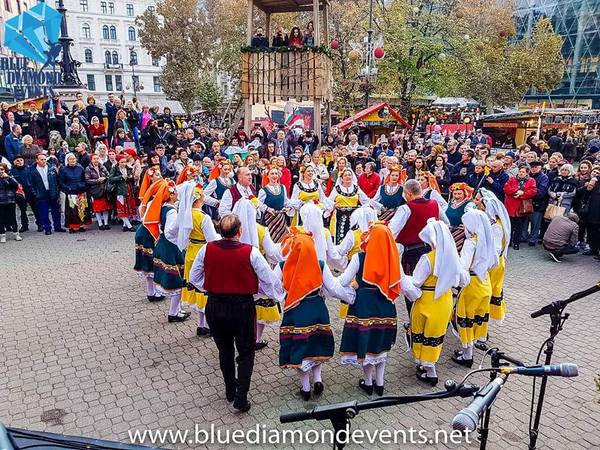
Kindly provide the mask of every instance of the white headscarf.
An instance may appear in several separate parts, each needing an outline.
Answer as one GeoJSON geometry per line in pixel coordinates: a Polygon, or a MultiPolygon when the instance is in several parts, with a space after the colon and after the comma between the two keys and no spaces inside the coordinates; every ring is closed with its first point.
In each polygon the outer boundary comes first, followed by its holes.
{"type": "Polygon", "coordinates": [[[68,160],[70,156],[72,156],[76,158],[77,161],[77,159],[76,155],[72,152],[69,152],[65,154],[64,163],[65,166],[69,165],[68,164],[68,160]]]}
{"type": "Polygon", "coordinates": [[[177,245],[180,250],[183,251],[188,247],[190,234],[193,229],[192,206],[195,200],[193,195],[196,183],[192,181],[187,181],[176,186],[179,201],[178,210],[178,228],[179,226],[177,241],[177,245]]]}
{"type": "Polygon", "coordinates": [[[459,285],[460,281],[460,276],[463,269],[460,260],[453,237],[447,225],[441,221],[430,218],[424,228],[419,234],[419,238],[424,242],[435,248],[435,259],[433,273],[437,278],[437,282],[435,288],[434,299],[438,299],[443,294],[453,287],[459,285]]]}
{"type": "Polygon", "coordinates": [[[511,227],[510,218],[506,208],[502,202],[490,191],[484,188],[480,188],[479,191],[482,196],[486,214],[493,220],[500,219],[503,227],[505,243],[502,254],[506,257],[508,252],[508,248],[510,243],[511,231],[511,227]]]}
{"type": "Polygon", "coordinates": [[[358,181],[358,180],[355,173],[354,172],[350,167],[349,162],[348,164],[341,174],[337,177],[336,181],[335,186],[342,186],[342,177],[344,172],[349,171],[352,173],[353,185],[357,185],[358,181]]]}
{"type": "Polygon", "coordinates": [[[362,232],[368,231],[370,223],[377,221],[377,214],[376,210],[372,207],[368,205],[364,205],[357,209],[351,214],[350,219],[350,227],[358,226],[362,232]]]}
{"type": "Polygon", "coordinates": [[[463,216],[462,221],[465,227],[465,231],[467,236],[477,235],[477,240],[471,269],[483,283],[487,273],[490,269],[497,265],[498,261],[498,257],[495,251],[491,226],[488,216],[481,211],[472,208],[467,210],[463,216]]]}
{"type": "Polygon", "coordinates": [[[326,261],[327,246],[324,227],[323,226],[323,211],[313,203],[305,203],[300,209],[299,213],[302,221],[302,225],[304,229],[312,234],[316,247],[318,259],[322,261],[326,261]]]}
{"type": "Polygon", "coordinates": [[[256,220],[257,216],[257,212],[256,208],[248,198],[240,198],[235,205],[232,212],[238,216],[242,225],[242,234],[240,240],[240,242],[251,245],[259,249],[259,243],[258,230],[256,220]]]}

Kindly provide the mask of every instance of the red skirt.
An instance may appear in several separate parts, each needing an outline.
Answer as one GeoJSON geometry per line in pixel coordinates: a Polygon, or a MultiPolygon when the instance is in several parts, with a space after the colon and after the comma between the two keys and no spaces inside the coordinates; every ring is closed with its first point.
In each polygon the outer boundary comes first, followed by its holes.
{"type": "Polygon", "coordinates": [[[116,203],[117,209],[117,218],[129,217],[133,217],[137,214],[136,205],[136,200],[132,192],[131,186],[128,184],[128,195],[126,196],[118,195],[116,203]]]}
{"type": "Polygon", "coordinates": [[[113,209],[113,207],[112,203],[102,196],[101,198],[93,198],[92,201],[92,209],[94,213],[100,212],[109,211],[113,209]]]}

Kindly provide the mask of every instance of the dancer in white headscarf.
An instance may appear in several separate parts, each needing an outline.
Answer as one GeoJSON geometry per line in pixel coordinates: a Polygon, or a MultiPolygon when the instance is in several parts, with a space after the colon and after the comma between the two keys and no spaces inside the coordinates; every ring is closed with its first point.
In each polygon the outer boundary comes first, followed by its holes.
{"type": "MultiPolygon", "coordinates": [[[[242,235],[239,242],[251,245],[259,249],[260,252],[272,265],[284,260],[281,254],[280,244],[275,244],[270,236],[269,229],[265,226],[257,224],[257,208],[253,202],[245,198],[241,198],[234,206],[233,213],[239,217],[242,224],[242,235]]],[[[256,315],[256,334],[255,349],[259,350],[269,345],[262,338],[265,326],[276,326],[281,320],[279,309],[275,301],[258,293],[255,297],[256,315]]]]}
{"type": "Polygon", "coordinates": [[[456,324],[463,351],[455,351],[452,360],[459,364],[471,368],[473,361],[473,345],[476,340],[485,339],[487,335],[490,307],[490,300],[492,293],[489,271],[498,264],[498,256],[495,250],[490,221],[486,214],[476,209],[469,209],[463,216],[462,220],[465,227],[466,239],[461,252],[461,262],[464,270],[469,271],[470,281],[459,294],[456,305],[455,314],[456,324]]]}
{"type": "Polygon", "coordinates": [[[420,239],[433,248],[430,252],[421,256],[411,277],[407,276],[416,290],[404,290],[405,296],[415,303],[411,310],[410,323],[410,345],[414,359],[417,364],[417,379],[433,385],[437,384],[438,378],[435,365],[439,359],[445,334],[450,321],[453,307],[452,287],[464,285],[469,281],[467,273],[463,270],[456,247],[448,226],[441,221],[430,218],[425,227],[419,234],[420,239]]]}
{"type": "Polygon", "coordinates": [[[490,279],[492,287],[492,294],[490,304],[490,318],[499,321],[504,319],[506,312],[506,306],[503,289],[506,265],[506,258],[510,242],[511,230],[510,218],[505,206],[491,191],[481,188],[476,196],[475,201],[479,208],[483,208],[485,212],[492,222],[492,231],[496,252],[498,256],[498,264],[490,270],[490,279]]]}

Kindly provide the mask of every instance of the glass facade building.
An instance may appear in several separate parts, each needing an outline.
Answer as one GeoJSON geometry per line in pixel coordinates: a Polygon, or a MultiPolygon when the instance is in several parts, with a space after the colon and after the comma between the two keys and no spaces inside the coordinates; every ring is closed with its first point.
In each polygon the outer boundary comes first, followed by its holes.
{"type": "MultiPolygon", "coordinates": [[[[565,71],[561,84],[549,94],[555,107],[571,107],[582,106],[600,109],[600,0],[517,0],[515,14],[518,37],[522,37],[530,33],[538,19],[542,17],[547,17],[551,19],[555,32],[561,35],[564,41],[562,51],[565,62],[565,71]]],[[[530,92],[526,97],[527,103],[536,103],[548,100],[548,93],[542,93],[530,92]]]]}

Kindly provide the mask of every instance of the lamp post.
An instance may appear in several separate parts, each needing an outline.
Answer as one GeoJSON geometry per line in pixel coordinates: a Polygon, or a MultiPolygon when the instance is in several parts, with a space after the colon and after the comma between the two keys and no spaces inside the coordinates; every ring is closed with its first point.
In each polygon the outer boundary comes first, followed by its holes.
{"type": "Polygon", "coordinates": [[[369,96],[371,87],[372,67],[372,37],[373,31],[372,27],[373,15],[373,0],[369,0],[369,28],[367,34],[367,40],[366,63],[366,76],[367,82],[365,92],[365,108],[369,108],[369,96]]]}
{"type": "Polygon", "coordinates": [[[135,53],[135,49],[134,45],[129,47],[130,55],[130,65],[132,69],[132,85],[134,93],[134,98],[137,98],[137,91],[139,87],[139,84],[135,74],[135,67],[137,64],[137,56],[135,53]]]}
{"type": "Polygon", "coordinates": [[[83,85],[77,73],[77,68],[80,64],[80,62],[73,59],[72,55],[70,53],[70,47],[73,39],[68,36],[66,13],[66,9],[64,5],[64,0],[58,0],[58,6],[57,11],[61,13],[62,17],[61,26],[61,34],[59,38],[59,42],[61,46],[62,55],[60,64],[62,73],[60,84],[60,87],[65,88],[81,88],[83,85]]]}

